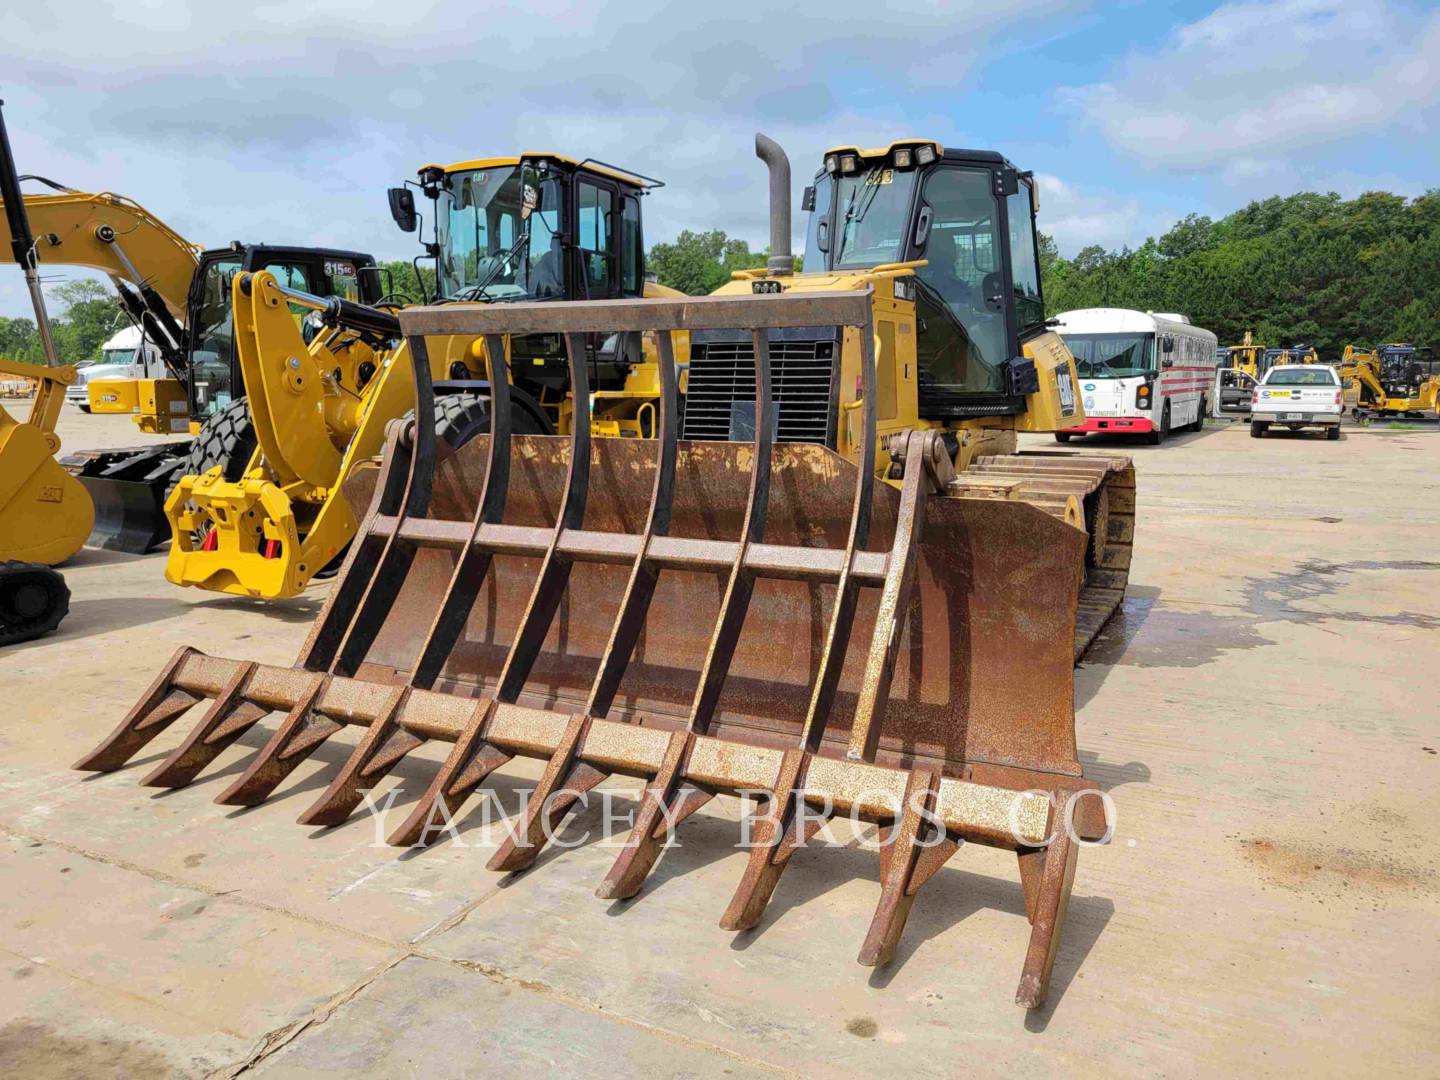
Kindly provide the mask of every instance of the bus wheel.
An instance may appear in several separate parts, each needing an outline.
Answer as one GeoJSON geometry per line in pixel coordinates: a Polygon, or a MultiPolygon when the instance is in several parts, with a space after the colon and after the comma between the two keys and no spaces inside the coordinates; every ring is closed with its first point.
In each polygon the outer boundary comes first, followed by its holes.
{"type": "Polygon", "coordinates": [[[1160,424],[1148,434],[1149,443],[1156,446],[1161,445],[1170,432],[1170,406],[1167,401],[1163,407],[1160,424]]]}
{"type": "Polygon", "coordinates": [[[1060,432],[1058,431],[1054,433],[1055,440],[1059,443],[1066,443],[1070,442],[1072,435],[1068,432],[1060,432]]]}

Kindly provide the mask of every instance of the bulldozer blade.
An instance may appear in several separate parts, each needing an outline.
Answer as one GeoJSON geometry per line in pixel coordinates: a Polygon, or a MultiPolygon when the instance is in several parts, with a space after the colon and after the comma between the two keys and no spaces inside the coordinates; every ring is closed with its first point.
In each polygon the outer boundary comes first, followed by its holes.
{"type": "Polygon", "coordinates": [[[87,545],[133,554],[148,554],[171,538],[171,530],[164,511],[165,498],[184,465],[188,444],[181,443],[138,449],[78,453],[66,456],[61,462],[86,488],[95,507],[94,522],[87,545]]]}
{"type": "Polygon", "coordinates": [[[415,366],[416,417],[433,413],[425,336],[483,336],[488,357],[504,357],[506,335],[559,333],[577,392],[586,388],[583,333],[655,332],[662,380],[655,439],[592,439],[584,423],[568,438],[511,434],[505,372],[491,369],[493,431],[443,456],[427,424],[392,424],[361,530],[293,668],[180,652],[117,731],[80,768],[115,770],[190,703],[209,702],[198,728],[158,771],[161,779],[185,783],[209,762],[213,750],[262,713],[283,715],[269,740],[217,802],[259,804],[318,746],[352,726],[361,737],[302,823],[339,826],[384,773],[427,741],[451,746],[390,843],[420,845],[447,827],[489,775],[517,756],[542,762],[542,775],[490,869],[523,872],[589,791],[612,776],[638,779],[643,787],[630,835],[596,892],[609,900],[636,895],[676,827],[714,797],[740,797],[752,804],[748,865],[720,920],[731,931],[757,926],[792,857],[832,818],[846,815],[881,828],[878,905],[859,954],[864,965],[889,962],[920,888],[966,841],[1015,851],[1032,931],[1016,1000],[1030,1008],[1043,1001],[1080,844],[1109,837],[1105,802],[1078,765],[1072,712],[1075,621],[1091,539],[1075,511],[1116,468],[1039,461],[1040,481],[1081,492],[1067,511],[1014,499],[955,497],[953,469],[938,431],[899,431],[887,446],[901,476],[898,488],[878,480],[871,296],[857,292],[696,299],[415,308],[400,314],[415,366]],[[861,344],[859,400],[864,438],[860,468],[821,445],[775,442],[771,332],[813,326],[843,328],[861,344]],[[752,442],[679,442],[674,332],[712,328],[749,333],[756,364],[752,442]]]}

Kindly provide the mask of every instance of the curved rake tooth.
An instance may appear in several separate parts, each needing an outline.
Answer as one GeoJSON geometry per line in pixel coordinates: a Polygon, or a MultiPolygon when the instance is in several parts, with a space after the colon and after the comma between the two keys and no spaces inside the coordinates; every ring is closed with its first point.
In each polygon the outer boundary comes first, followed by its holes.
{"type": "Polygon", "coordinates": [[[247,700],[243,696],[257,665],[251,661],[240,665],[201,719],[169,757],[140,782],[147,787],[177,788],[186,786],[217,756],[270,710],[247,700]]]}
{"type": "Polygon", "coordinates": [[[881,847],[881,872],[882,892],[858,958],[860,964],[873,967],[888,963],[893,956],[918,890],[958,848],[958,844],[947,836],[938,837],[925,815],[931,812],[940,777],[935,772],[914,769],[909,776],[899,819],[881,847]]]}
{"type": "Polygon", "coordinates": [[[361,785],[370,780],[377,780],[392,769],[409,751],[422,744],[424,740],[401,728],[397,720],[410,692],[409,687],[397,687],[391,693],[379,717],[373,722],[340,771],[317,801],[297,819],[300,824],[332,827],[343,823],[362,799],[361,785]]]}
{"type": "Polygon", "coordinates": [[[792,854],[806,843],[829,820],[796,813],[803,773],[809,755],[800,750],[785,751],[769,809],[775,809],[774,800],[780,800],[779,813],[766,815],[757,825],[745,873],[718,925],[724,930],[741,931],[752,929],[758,924],[792,854]]]}
{"type": "Polygon", "coordinates": [[[654,779],[646,788],[633,826],[625,845],[596,892],[600,899],[623,900],[636,896],[657,860],[672,829],[713,798],[713,792],[682,784],[684,769],[694,743],[694,735],[686,732],[673,732],[663,762],[654,779]]]}
{"type": "Polygon", "coordinates": [[[477,707],[453,746],[446,761],[432,779],[426,791],[399,828],[386,839],[390,846],[408,847],[427,844],[426,836],[432,831],[445,831],[436,827],[435,817],[438,807],[443,805],[441,821],[450,821],[472,791],[492,772],[510,760],[510,756],[484,741],[483,734],[497,705],[492,698],[477,707]]]}
{"type": "Polygon", "coordinates": [[[585,763],[575,761],[576,752],[589,723],[588,716],[576,715],[571,720],[555,752],[548,761],[544,774],[527,801],[518,833],[509,836],[486,865],[489,870],[501,872],[517,872],[527,869],[532,865],[560,823],[578,799],[606,778],[608,774],[585,763]]]}
{"type": "Polygon", "coordinates": [[[214,798],[221,805],[258,806],[314,749],[345,725],[312,711],[331,680],[328,675],[314,674],[309,687],[303,692],[272,737],[233,784],[214,798]]]}
{"type": "Polygon", "coordinates": [[[183,661],[192,655],[198,655],[197,650],[187,646],[178,649],[115,730],[92,751],[72,766],[75,770],[105,772],[120,768],[153,739],[201,699],[200,695],[172,686],[171,681],[183,661]]]}
{"type": "Polygon", "coordinates": [[[1051,813],[1052,842],[1043,851],[1036,853],[1043,861],[1031,902],[1027,888],[1027,906],[1030,910],[1032,928],[1015,1003],[1025,1008],[1037,1008],[1044,1003],[1073,882],[1078,846],[1071,838],[1073,824],[1059,821],[1060,813],[1051,813]]]}

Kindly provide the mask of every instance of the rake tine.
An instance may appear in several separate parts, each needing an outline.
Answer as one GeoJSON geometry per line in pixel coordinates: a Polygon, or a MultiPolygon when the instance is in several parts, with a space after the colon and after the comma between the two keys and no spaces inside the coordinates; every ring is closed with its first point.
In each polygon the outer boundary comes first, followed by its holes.
{"type": "Polygon", "coordinates": [[[296,820],[303,825],[330,827],[342,824],[361,801],[361,785],[367,781],[380,778],[397,764],[406,754],[425,741],[398,726],[398,717],[410,692],[409,687],[396,687],[392,692],[379,717],[371,724],[343,767],[316,802],[296,820]]]}
{"type": "Polygon", "coordinates": [[[199,722],[165,761],[140,782],[147,787],[179,788],[188,785],[213,759],[271,710],[246,700],[243,695],[257,665],[251,662],[239,665],[234,674],[199,722]]]}
{"type": "Polygon", "coordinates": [[[559,746],[548,761],[544,774],[526,803],[520,829],[505,841],[486,865],[489,870],[503,872],[519,872],[531,866],[560,822],[579,798],[607,777],[605,772],[583,763],[575,764],[576,753],[589,723],[588,717],[577,713],[572,718],[559,746]]]}
{"type": "Polygon", "coordinates": [[[215,797],[215,802],[222,805],[243,806],[258,806],[296,767],[326,739],[344,726],[338,722],[315,714],[312,710],[330,681],[330,676],[316,673],[311,676],[311,684],[303,693],[271,738],[232,785],[215,797]]]}
{"type": "Polygon", "coordinates": [[[197,654],[197,650],[187,646],[178,649],[147,689],[145,693],[109,736],[87,755],[74,764],[73,769],[84,771],[108,772],[120,768],[153,739],[201,699],[199,695],[171,686],[171,680],[182,662],[190,656],[197,654]]]}
{"type": "Polygon", "coordinates": [[[1046,997],[1059,939],[1059,929],[1063,924],[1072,886],[1078,848],[1071,836],[1073,825],[1060,821],[1061,813],[1051,812],[1053,840],[1044,851],[1043,864],[1035,894],[1031,919],[1032,928],[1015,1003],[1027,1009],[1041,1006],[1046,997]]]}
{"type": "Polygon", "coordinates": [[[658,858],[671,829],[711,799],[714,793],[682,785],[683,772],[694,743],[694,736],[683,732],[673,732],[661,768],[646,789],[637,813],[636,821],[621,853],[616,859],[596,893],[600,899],[620,900],[629,899],[638,893],[658,858]]]}
{"type": "Polygon", "coordinates": [[[746,870],[720,921],[721,929],[735,931],[750,930],[758,924],[786,866],[794,851],[805,844],[825,822],[805,816],[803,830],[796,812],[803,771],[809,756],[800,749],[785,751],[769,809],[775,811],[777,801],[779,812],[770,814],[758,825],[759,838],[753,841],[746,870]]]}
{"type": "Polygon", "coordinates": [[[410,847],[424,844],[427,832],[432,829],[437,805],[443,804],[444,821],[450,821],[469,795],[492,772],[510,760],[510,756],[484,741],[484,733],[498,703],[490,698],[477,706],[464,730],[457,739],[446,761],[432,779],[426,791],[401,826],[386,839],[390,846],[410,847]]]}
{"type": "Polygon", "coordinates": [[[936,772],[916,769],[910,773],[898,819],[881,849],[882,893],[858,957],[859,964],[874,967],[891,961],[920,886],[937,871],[959,846],[947,836],[934,841],[926,816],[932,809],[940,778],[936,772]]]}

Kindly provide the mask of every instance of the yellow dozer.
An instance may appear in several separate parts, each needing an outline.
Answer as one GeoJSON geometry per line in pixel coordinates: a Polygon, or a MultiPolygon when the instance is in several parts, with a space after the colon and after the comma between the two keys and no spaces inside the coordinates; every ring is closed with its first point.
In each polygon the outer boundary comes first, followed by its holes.
{"type": "Polygon", "coordinates": [[[276,713],[274,732],[216,800],[236,807],[260,804],[324,743],[352,734],[350,751],[301,822],[336,827],[416,747],[436,741],[449,749],[405,820],[387,827],[392,844],[413,847],[443,833],[487,776],[516,756],[544,762],[540,780],[489,867],[522,872],[596,785],[615,775],[643,784],[628,838],[597,893],[608,900],[636,895],[676,827],[715,796],[750,798],[748,866],[719,923],[731,932],[755,927],[791,858],[833,816],[879,825],[877,906],[858,957],[867,966],[890,961],[919,888],[967,841],[1015,852],[1031,930],[1015,1000],[1027,1008],[1044,1001],[1080,846],[1109,838],[1107,802],[1081,769],[1075,743],[1073,659],[1088,605],[1114,606],[1127,573],[1134,509],[1133,471],[1126,459],[1015,451],[1017,432],[1080,422],[1071,357],[1045,325],[1036,262],[1031,181],[996,153],[948,150],[926,140],[833,151],[804,202],[813,212],[805,275],[791,272],[788,162],[773,141],[756,138],[771,171],[770,264],[703,298],[437,304],[398,311],[413,388],[413,418],[389,425],[379,469],[356,471],[350,486],[369,501],[334,587],[292,668],[178,651],[112,734],[75,767],[116,770],[194,706],[200,719],[143,781],[154,787],[184,787],[261,719],[276,713]],[[560,344],[574,401],[586,402],[594,385],[586,340],[647,333],[655,341],[659,390],[652,438],[607,438],[576,422],[566,437],[518,431],[505,342],[542,335],[560,344]],[[438,401],[431,342],[482,340],[491,430],[447,446],[427,421],[438,401]],[[676,346],[688,336],[692,355],[683,403],[676,346]]]}
{"type": "MultiPolygon", "coordinates": [[[[396,303],[369,307],[288,287],[270,273],[238,273],[231,280],[234,352],[254,437],[249,461],[233,473],[221,467],[180,479],[165,506],[173,534],[165,576],[176,584],[265,599],[295,597],[352,542],[362,510],[345,495],[344,482],[359,465],[380,452],[386,425],[412,407],[411,361],[402,344],[396,303]],[[321,329],[307,342],[290,311],[296,308],[313,311],[321,329]]],[[[432,200],[437,301],[498,303],[679,294],[644,280],[641,197],[659,182],[616,167],[549,152],[422,167],[419,188],[432,200]]],[[[652,435],[659,384],[653,347],[632,334],[586,340],[592,387],[579,412],[598,434],[652,435]]],[[[515,431],[541,434],[568,433],[577,415],[559,336],[541,334],[505,341],[515,431]]],[[[464,336],[436,339],[428,348],[430,375],[437,389],[432,421],[442,441],[454,446],[488,425],[489,390],[484,342],[464,336]]],[[[418,227],[412,189],[391,189],[392,213],[405,232],[418,227]]]]}
{"type": "Polygon", "coordinates": [[[0,374],[35,379],[36,389],[28,418],[21,422],[0,406],[0,646],[36,638],[56,628],[68,610],[69,594],[62,577],[51,568],[74,555],[84,543],[93,523],[94,509],[87,491],[55,460],[61,443],[55,431],[66,388],[77,378],[74,366],[61,363],[52,337],[37,265],[36,245],[27,216],[4,119],[0,113],[0,195],[3,199],[11,254],[24,271],[45,356],[44,367],[0,358],[0,374]]]}

